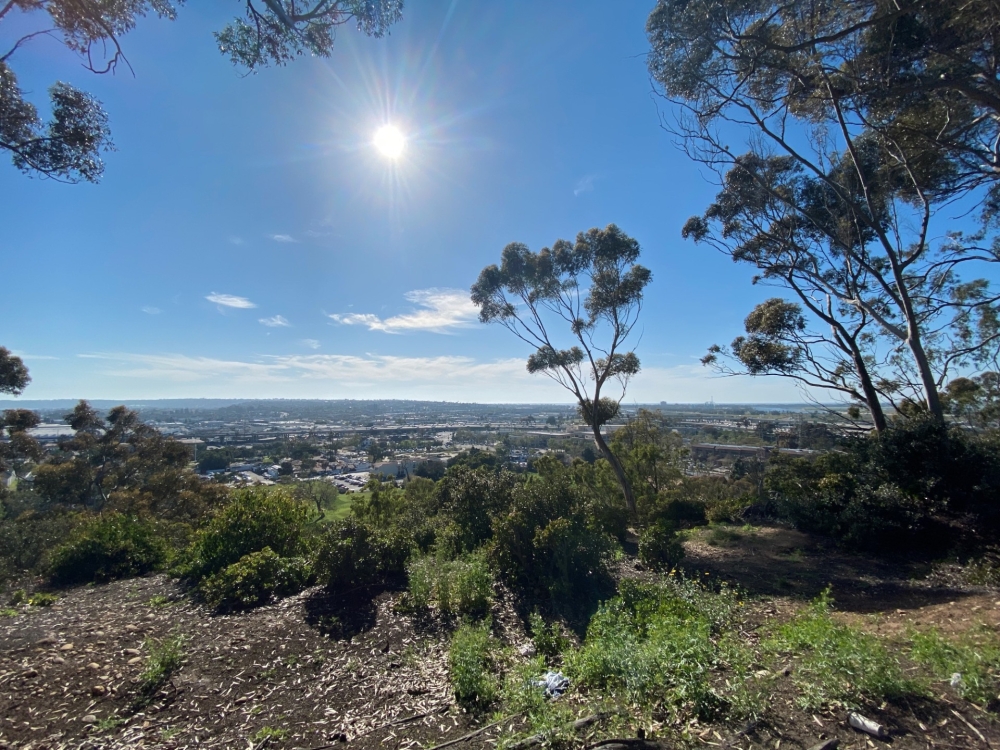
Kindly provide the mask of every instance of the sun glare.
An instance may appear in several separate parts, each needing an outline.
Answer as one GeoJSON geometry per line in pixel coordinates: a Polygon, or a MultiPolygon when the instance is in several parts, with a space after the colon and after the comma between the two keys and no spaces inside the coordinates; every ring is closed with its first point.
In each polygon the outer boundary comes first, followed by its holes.
{"type": "Polygon", "coordinates": [[[395,127],[391,125],[385,125],[378,130],[374,136],[373,142],[376,148],[385,156],[391,158],[396,158],[400,156],[405,146],[405,140],[403,134],[395,127]]]}

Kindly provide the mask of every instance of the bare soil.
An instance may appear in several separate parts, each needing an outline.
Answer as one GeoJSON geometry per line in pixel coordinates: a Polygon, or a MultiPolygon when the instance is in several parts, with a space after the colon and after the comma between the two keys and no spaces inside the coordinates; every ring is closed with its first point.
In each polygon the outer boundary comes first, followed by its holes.
{"type": "MultiPolygon", "coordinates": [[[[218,617],[200,606],[164,575],[68,590],[50,607],[22,607],[14,617],[0,617],[0,750],[106,750],[130,748],[353,749],[429,747],[461,737],[489,723],[489,718],[471,716],[457,707],[447,679],[448,626],[397,611],[400,592],[384,591],[374,597],[335,601],[318,588],[249,613],[218,617]],[[179,634],[184,638],[184,664],[147,707],[136,706],[139,677],[146,665],[150,643],[179,634]]],[[[891,639],[916,626],[956,633],[978,624],[1000,628],[1000,591],[965,585],[955,569],[847,555],[797,531],[765,528],[726,534],[699,532],[687,541],[686,570],[741,586],[753,601],[745,628],[749,639],[760,626],[788,617],[830,584],[841,618],[891,639]]],[[[1000,748],[1000,727],[993,706],[974,706],[942,684],[938,695],[879,707],[870,715],[893,732],[887,743],[848,728],[843,711],[805,715],[795,704],[792,684],[779,680],[766,718],[754,726],[691,724],[661,747],[715,747],[804,750],[827,738],[840,738],[840,748],[1000,748]]],[[[497,634],[509,644],[524,643],[524,630],[509,601],[501,599],[492,616],[497,634]]],[[[620,721],[593,725],[579,735],[579,748],[624,731],[620,721]]],[[[457,744],[457,749],[495,746],[500,729],[518,724],[514,719],[457,744]]],[[[623,575],[653,577],[628,559],[621,565],[623,575]]],[[[627,733],[634,739],[640,727],[631,726],[627,733]]]]}

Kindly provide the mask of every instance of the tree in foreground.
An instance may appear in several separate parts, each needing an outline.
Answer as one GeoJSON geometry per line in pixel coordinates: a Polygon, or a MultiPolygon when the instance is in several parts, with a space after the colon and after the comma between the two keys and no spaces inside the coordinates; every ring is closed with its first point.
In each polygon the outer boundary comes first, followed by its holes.
{"type": "Polygon", "coordinates": [[[482,271],[470,294],[483,323],[498,323],[537,350],[527,360],[528,372],[545,374],[574,395],[582,418],[592,430],[596,446],[615,472],[631,516],[636,517],[635,499],[626,471],[602,435],[601,428],[617,415],[630,378],[639,371],[639,359],[626,345],[641,311],[644,290],[652,278],[649,270],[637,263],[640,253],[639,243],[612,224],[604,229],[595,228],[579,233],[574,244],[562,239],[536,253],[521,243],[511,243],[503,249],[500,267],[492,264],[482,271]]]}
{"type": "Polygon", "coordinates": [[[939,420],[945,414],[939,392],[954,374],[988,365],[998,353],[998,296],[985,279],[968,277],[1000,258],[983,231],[969,236],[954,231],[946,209],[959,199],[987,204],[995,169],[972,167],[972,143],[995,132],[995,119],[973,102],[986,91],[962,84],[976,78],[977,55],[992,48],[992,38],[967,15],[983,3],[811,2],[800,0],[781,4],[760,0],[659,0],[648,21],[651,73],[681,114],[674,129],[691,156],[720,175],[721,191],[705,213],[686,224],[684,235],[706,242],[759,271],[756,280],[782,286],[798,298],[794,303],[827,334],[797,324],[776,332],[751,330],[742,344],[792,346],[740,359],[750,372],[757,366],[783,374],[820,373],[825,386],[857,391],[879,423],[878,402],[884,394],[904,409],[916,404],[939,420]],[[730,144],[744,136],[746,154],[730,144]],[[934,132],[944,139],[932,149],[934,132]],[[935,83],[923,74],[933,68],[935,83]]]}
{"type": "MultiPolygon", "coordinates": [[[[120,39],[135,27],[139,19],[151,13],[172,20],[182,0],[172,3],[167,0],[11,0],[0,4],[0,31],[16,23],[15,41],[0,51],[0,151],[10,152],[15,167],[25,173],[66,182],[97,182],[105,170],[101,154],[113,149],[107,114],[97,99],[61,80],[49,88],[51,116],[45,123],[36,106],[25,98],[11,64],[17,50],[38,37],[53,38],[81,57],[84,68],[95,74],[115,73],[121,64],[131,70],[120,39]]],[[[352,21],[367,35],[381,38],[401,16],[402,0],[313,0],[304,4],[293,0],[243,0],[244,13],[214,35],[221,52],[250,72],[272,65],[282,65],[304,54],[327,57],[332,53],[337,28],[352,21]]]]}

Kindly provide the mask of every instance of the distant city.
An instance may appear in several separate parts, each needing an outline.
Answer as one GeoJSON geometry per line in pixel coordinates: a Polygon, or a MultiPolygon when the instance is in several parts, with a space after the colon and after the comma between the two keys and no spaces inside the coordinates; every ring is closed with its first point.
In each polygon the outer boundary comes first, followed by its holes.
{"type": "MultiPolygon", "coordinates": [[[[404,480],[415,475],[436,476],[458,455],[477,451],[500,456],[513,470],[526,470],[539,455],[555,454],[565,459],[594,460],[593,439],[574,407],[564,404],[481,404],[397,400],[369,401],[171,399],[125,402],[149,425],[189,446],[201,476],[236,486],[322,479],[335,485],[342,492],[362,491],[372,473],[386,479],[404,480]]],[[[611,434],[643,409],[655,413],[663,424],[679,433],[688,449],[687,469],[690,474],[726,473],[738,457],[766,454],[772,450],[803,451],[828,448],[845,431],[843,420],[833,418],[834,406],[793,404],[659,404],[630,404],[605,430],[611,434]]],[[[76,401],[9,401],[0,401],[0,409],[16,406],[36,410],[44,421],[30,431],[38,441],[53,448],[74,433],[63,418],[76,401]]],[[[95,401],[90,404],[102,412],[118,404],[111,401],[95,401]]]]}

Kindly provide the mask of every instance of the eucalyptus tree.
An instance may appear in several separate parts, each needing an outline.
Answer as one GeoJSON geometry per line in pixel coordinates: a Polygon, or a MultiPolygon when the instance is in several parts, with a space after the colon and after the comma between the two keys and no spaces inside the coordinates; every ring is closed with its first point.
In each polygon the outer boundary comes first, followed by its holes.
{"type": "Polygon", "coordinates": [[[597,448],[612,467],[633,519],[636,513],[635,495],[624,467],[603,436],[601,428],[617,415],[629,381],[640,370],[639,358],[626,344],[638,321],[645,289],[651,280],[651,271],[638,264],[640,244],[613,224],[579,233],[574,243],[562,239],[536,253],[520,242],[508,244],[502,252],[500,265],[490,265],[481,272],[471,291],[472,302],[479,308],[482,323],[499,323],[536,350],[527,360],[527,371],[548,376],[574,395],[582,419],[590,427],[597,448]]]}
{"type": "MultiPolygon", "coordinates": [[[[39,38],[55,39],[80,57],[84,69],[96,74],[113,74],[122,66],[131,70],[121,39],[147,14],[173,20],[180,0],[0,0],[0,31],[13,29],[14,42],[0,50],[0,149],[10,153],[15,167],[23,172],[67,182],[98,182],[104,171],[102,154],[113,148],[108,116],[98,99],[61,80],[49,87],[50,115],[44,122],[36,105],[27,99],[12,68],[16,52],[39,38]]],[[[249,72],[271,65],[282,65],[301,55],[330,56],[338,27],[352,21],[367,35],[381,38],[401,16],[403,0],[313,0],[303,3],[296,0],[242,0],[243,13],[214,35],[220,51],[249,72]]]]}
{"type": "MultiPolygon", "coordinates": [[[[914,390],[926,409],[939,418],[944,415],[938,389],[956,368],[980,365],[994,358],[998,341],[997,296],[983,279],[964,280],[959,273],[973,264],[996,262],[1000,254],[981,232],[968,237],[956,232],[938,242],[943,210],[957,199],[986,198],[993,170],[972,168],[967,146],[987,138],[997,127],[958,87],[934,85],[923,73],[937,69],[948,81],[983,62],[981,51],[991,49],[992,37],[979,32],[965,12],[976,3],[941,2],[932,16],[920,15],[932,4],[797,0],[781,3],[758,0],[660,0],[649,18],[650,72],[681,113],[673,127],[690,155],[719,174],[723,190],[707,212],[685,226],[686,235],[711,242],[738,261],[752,263],[762,270],[759,279],[787,287],[816,322],[828,329],[810,351],[825,349],[853,367],[852,385],[881,380],[888,391],[914,390]],[[745,138],[747,154],[729,145],[734,136],[745,138]],[[962,30],[964,42],[946,39],[947,28],[962,30]],[[949,49],[970,59],[948,63],[949,49]],[[934,132],[943,134],[936,148],[929,145],[934,132]],[[924,31],[935,40],[921,46],[924,31]],[[884,373],[864,372],[877,365],[884,373]]],[[[871,409],[878,394],[863,392],[871,409]]]]}
{"type": "Polygon", "coordinates": [[[0,393],[5,393],[17,396],[27,387],[31,379],[27,368],[20,357],[13,355],[7,348],[0,346],[0,393]]]}

